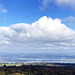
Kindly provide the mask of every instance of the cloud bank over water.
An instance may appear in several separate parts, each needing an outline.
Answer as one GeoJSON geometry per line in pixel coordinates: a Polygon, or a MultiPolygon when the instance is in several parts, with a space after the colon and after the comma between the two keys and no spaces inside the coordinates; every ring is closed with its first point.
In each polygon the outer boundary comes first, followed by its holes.
{"type": "Polygon", "coordinates": [[[48,49],[46,50],[61,49],[74,49],[75,47],[75,31],[74,31],[66,26],[67,25],[62,24],[60,19],[57,19],[57,18],[53,20],[52,18],[48,18],[45,16],[43,16],[43,17],[31,24],[21,23],[16,24],[8,26],[9,27],[0,27],[0,51],[3,50],[9,49],[11,50],[13,49],[14,51],[19,50],[27,50],[27,49],[31,50],[36,49],[36,50],[41,49],[39,50],[43,49],[45,50],[48,49]]]}

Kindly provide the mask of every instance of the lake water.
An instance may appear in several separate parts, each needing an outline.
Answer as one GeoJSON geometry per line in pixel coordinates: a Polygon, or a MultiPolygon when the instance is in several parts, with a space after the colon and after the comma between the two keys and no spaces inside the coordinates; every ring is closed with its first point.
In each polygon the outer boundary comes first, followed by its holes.
{"type": "Polygon", "coordinates": [[[53,53],[33,53],[29,54],[25,53],[26,54],[22,53],[0,53],[0,63],[21,63],[19,62],[24,63],[22,62],[27,63],[35,63],[33,62],[39,63],[43,62],[54,63],[75,63],[75,55],[73,54],[67,54],[53,53]]]}

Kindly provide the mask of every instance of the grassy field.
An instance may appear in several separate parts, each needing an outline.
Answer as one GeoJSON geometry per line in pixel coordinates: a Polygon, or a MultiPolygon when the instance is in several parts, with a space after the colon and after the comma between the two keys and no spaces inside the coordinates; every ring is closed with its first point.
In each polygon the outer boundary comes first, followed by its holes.
{"type": "Polygon", "coordinates": [[[0,67],[5,65],[8,66],[15,66],[13,65],[17,66],[21,66],[23,64],[16,64],[10,63],[12,64],[8,63],[0,63],[0,67]]]}

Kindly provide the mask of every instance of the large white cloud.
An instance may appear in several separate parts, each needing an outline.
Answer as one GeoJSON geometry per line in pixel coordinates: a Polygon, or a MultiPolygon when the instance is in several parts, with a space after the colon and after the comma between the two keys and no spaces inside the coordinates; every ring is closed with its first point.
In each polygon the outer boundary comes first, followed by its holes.
{"type": "Polygon", "coordinates": [[[62,24],[60,19],[55,19],[53,20],[52,18],[48,18],[45,16],[39,19],[39,20],[35,22],[30,25],[31,24],[21,23],[16,24],[6,27],[0,27],[0,50],[8,48],[12,50],[13,49],[17,50],[20,49],[22,50],[22,48],[24,49],[28,49],[32,50],[33,48],[37,50],[38,49],[70,49],[75,47],[75,32],[71,29],[67,27],[65,26],[67,25],[62,24]]]}

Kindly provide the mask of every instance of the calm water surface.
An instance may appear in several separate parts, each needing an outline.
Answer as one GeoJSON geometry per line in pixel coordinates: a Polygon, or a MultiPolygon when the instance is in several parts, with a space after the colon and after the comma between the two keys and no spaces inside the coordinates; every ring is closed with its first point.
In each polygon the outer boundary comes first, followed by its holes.
{"type": "Polygon", "coordinates": [[[37,62],[38,63],[43,62],[47,62],[51,63],[49,62],[58,63],[75,63],[75,54],[66,54],[62,53],[64,54],[56,53],[29,53],[31,54],[24,53],[26,54],[22,53],[0,53],[0,63],[15,63],[19,62],[30,63],[37,62]]]}

